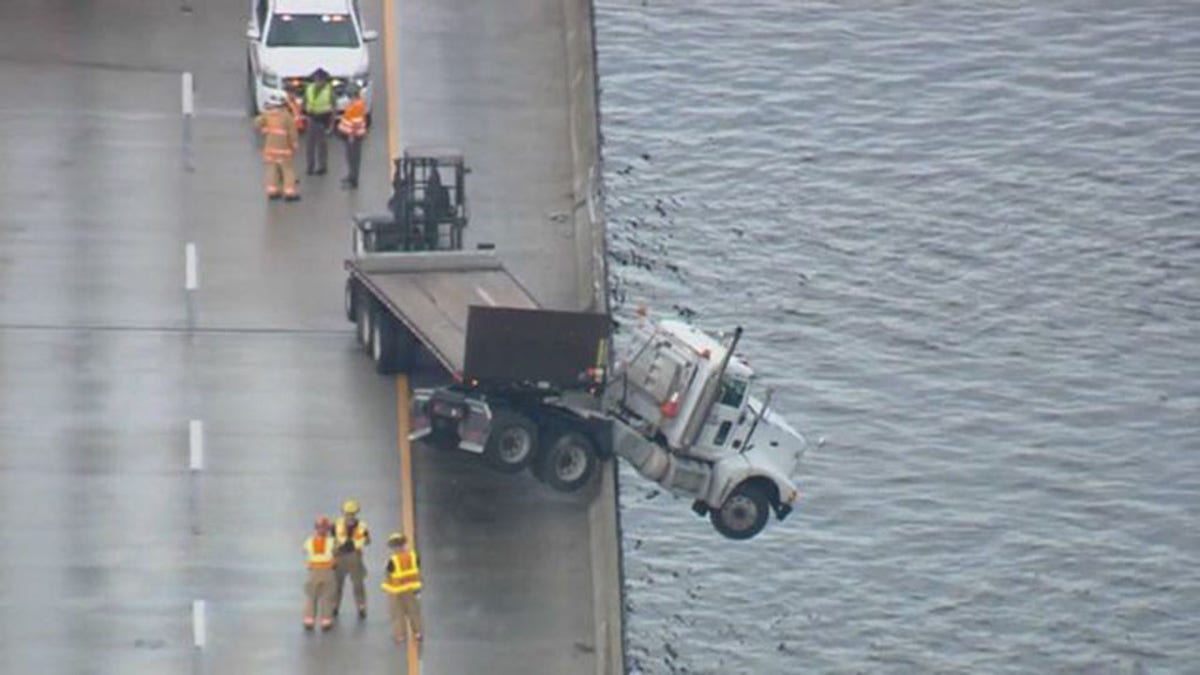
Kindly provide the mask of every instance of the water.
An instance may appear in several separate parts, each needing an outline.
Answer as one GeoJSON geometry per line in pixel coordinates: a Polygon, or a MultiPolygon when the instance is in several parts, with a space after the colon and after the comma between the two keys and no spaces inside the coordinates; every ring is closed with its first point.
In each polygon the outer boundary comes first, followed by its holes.
{"type": "Polygon", "coordinates": [[[1195,3],[1016,2],[827,3],[793,0],[597,0],[597,22],[611,250],[623,313],[642,300],[661,313],[682,313],[709,328],[748,327],[743,350],[779,393],[779,408],[803,429],[830,439],[803,467],[800,511],[749,543],[725,542],[687,507],[625,469],[622,479],[631,669],[639,673],[962,672],[1200,673],[1200,6],[1195,3]]]}

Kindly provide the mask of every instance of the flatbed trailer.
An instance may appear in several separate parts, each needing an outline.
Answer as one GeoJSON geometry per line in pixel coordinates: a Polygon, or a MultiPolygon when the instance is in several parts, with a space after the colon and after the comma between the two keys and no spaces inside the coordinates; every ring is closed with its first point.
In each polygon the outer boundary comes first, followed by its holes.
{"type": "Polygon", "coordinates": [[[411,370],[419,346],[428,352],[450,373],[461,380],[464,364],[469,308],[473,305],[537,310],[538,304],[531,294],[503,265],[490,250],[474,251],[443,251],[363,253],[344,262],[348,275],[345,292],[346,317],[357,324],[358,340],[367,347],[381,375],[411,370]]]}

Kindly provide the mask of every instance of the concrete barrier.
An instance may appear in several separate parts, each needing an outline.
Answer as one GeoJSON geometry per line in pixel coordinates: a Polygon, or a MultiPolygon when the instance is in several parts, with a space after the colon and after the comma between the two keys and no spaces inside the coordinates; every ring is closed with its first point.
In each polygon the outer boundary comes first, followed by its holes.
{"type": "MultiPolygon", "coordinates": [[[[594,21],[593,0],[564,0],[565,45],[569,83],[569,127],[572,158],[573,190],[572,218],[578,272],[579,308],[604,312],[608,310],[608,285],[605,224],[604,219],[594,21]]],[[[624,673],[623,571],[618,501],[617,467],[614,459],[602,471],[600,490],[589,511],[596,638],[596,672],[601,675],[624,673]]]]}

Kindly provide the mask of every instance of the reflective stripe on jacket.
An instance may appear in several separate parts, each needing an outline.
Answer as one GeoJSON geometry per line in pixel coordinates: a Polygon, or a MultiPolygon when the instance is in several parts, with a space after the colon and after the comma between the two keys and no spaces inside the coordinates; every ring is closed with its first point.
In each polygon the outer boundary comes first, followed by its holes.
{"type": "Polygon", "coordinates": [[[322,86],[318,87],[317,83],[311,82],[306,85],[304,92],[304,108],[307,113],[313,115],[321,115],[330,113],[333,109],[332,98],[332,85],[327,82],[322,86]]]}
{"type": "Polygon", "coordinates": [[[335,546],[332,536],[311,535],[304,543],[304,549],[307,555],[307,569],[329,569],[333,567],[335,546]]]}
{"type": "Polygon", "coordinates": [[[291,114],[284,107],[268,108],[255,119],[255,127],[263,136],[263,158],[267,161],[279,161],[289,159],[298,143],[298,137],[291,114]]]}
{"type": "Polygon", "coordinates": [[[360,520],[356,524],[352,532],[347,532],[345,516],[336,518],[335,525],[335,537],[336,543],[339,549],[348,539],[352,539],[356,550],[361,551],[363,547],[369,543],[370,538],[366,523],[360,520]]]}
{"type": "Polygon", "coordinates": [[[419,569],[415,552],[411,550],[391,555],[391,569],[386,575],[381,585],[381,589],[387,593],[396,594],[420,589],[419,569]]]}
{"type": "Polygon", "coordinates": [[[361,137],[365,135],[367,128],[365,114],[365,105],[361,97],[355,97],[344,110],[339,118],[337,125],[338,132],[349,137],[361,137]]]}

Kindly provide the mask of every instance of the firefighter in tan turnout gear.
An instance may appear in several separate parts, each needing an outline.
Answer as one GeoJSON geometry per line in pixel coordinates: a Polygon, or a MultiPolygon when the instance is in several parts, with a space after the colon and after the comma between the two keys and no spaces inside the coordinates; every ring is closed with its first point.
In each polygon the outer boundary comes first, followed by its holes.
{"type": "Polygon", "coordinates": [[[305,540],[303,548],[306,555],[307,579],[304,587],[305,597],[303,616],[303,626],[310,631],[314,626],[314,617],[318,618],[322,630],[329,630],[332,626],[332,616],[335,581],[333,569],[335,542],[331,534],[331,524],[327,517],[319,515],[314,524],[314,533],[305,540]]]}
{"type": "Polygon", "coordinates": [[[370,543],[370,536],[366,523],[359,519],[359,505],[356,499],[346,499],[342,505],[342,515],[335,520],[334,531],[336,545],[335,564],[336,586],[333,612],[336,617],[341,604],[346,577],[350,576],[359,619],[366,619],[366,595],[364,582],[366,573],[363,557],[363,548],[370,543]]]}
{"type": "Polygon", "coordinates": [[[293,155],[298,145],[298,137],[293,117],[286,106],[283,98],[277,94],[273,94],[268,100],[266,109],[254,119],[255,129],[263,136],[262,153],[265,170],[265,188],[268,198],[272,200],[282,197],[289,202],[299,200],[293,163],[293,155]]]}
{"type": "Polygon", "coordinates": [[[380,588],[388,595],[392,634],[395,642],[400,643],[404,641],[406,627],[411,627],[415,638],[419,641],[423,639],[420,605],[417,595],[421,587],[417,555],[408,546],[407,538],[397,531],[388,537],[388,545],[391,552],[386,568],[386,574],[380,588]]]}

